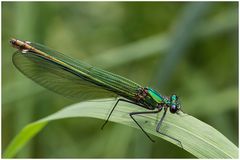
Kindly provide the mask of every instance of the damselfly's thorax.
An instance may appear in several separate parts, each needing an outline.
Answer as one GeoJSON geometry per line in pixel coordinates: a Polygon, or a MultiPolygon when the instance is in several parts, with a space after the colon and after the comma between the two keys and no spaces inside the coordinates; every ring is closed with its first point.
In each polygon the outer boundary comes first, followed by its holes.
{"type": "Polygon", "coordinates": [[[140,88],[138,91],[137,96],[136,96],[138,101],[144,105],[145,105],[149,108],[147,109],[163,108],[161,107],[169,108],[171,113],[176,113],[179,109],[180,111],[180,103],[178,101],[178,97],[175,95],[170,96],[169,98],[164,96],[163,96],[156,91],[151,88],[146,87],[144,88],[140,88]]]}

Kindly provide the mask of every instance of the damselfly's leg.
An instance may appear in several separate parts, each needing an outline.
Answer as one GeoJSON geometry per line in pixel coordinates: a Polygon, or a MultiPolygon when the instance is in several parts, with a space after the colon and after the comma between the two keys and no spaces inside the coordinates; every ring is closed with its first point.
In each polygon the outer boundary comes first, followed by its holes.
{"type": "Polygon", "coordinates": [[[183,112],[182,108],[181,110],[180,108],[178,112],[175,113],[178,115],[182,117],[188,116],[187,115],[187,114],[183,112]]]}
{"type": "Polygon", "coordinates": [[[162,135],[166,136],[178,142],[183,149],[183,147],[181,141],[164,133],[160,131],[160,128],[162,124],[163,120],[165,117],[167,110],[167,108],[164,108],[164,112],[163,115],[160,120],[158,124],[157,123],[156,131],[162,135]]]}
{"type": "Polygon", "coordinates": [[[133,112],[129,114],[130,116],[138,126],[149,139],[153,142],[155,142],[147,133],[135,119],[133,116],[134,115],[148,114],[152,114],[160,112],[162,108],[158,108],[158,110],[152,111],[138,112],[133,112]]]}
{"type": "Polygon", "coordinates": [[[120,101],[126,102],[138,105],[140,104],[135,103],[135,102],[124,99],[119,98],[116,102],[110,113],[107,118],[107,119],[102,126],[101,128],[102,130],[107,123],[112,113],[117,105],[120,101]]]}
{"type": "Polygon", "coordinates": [[[157,124],[159,119],[159,114],[160,113],[156,114],[155,124],[157,124]]]}

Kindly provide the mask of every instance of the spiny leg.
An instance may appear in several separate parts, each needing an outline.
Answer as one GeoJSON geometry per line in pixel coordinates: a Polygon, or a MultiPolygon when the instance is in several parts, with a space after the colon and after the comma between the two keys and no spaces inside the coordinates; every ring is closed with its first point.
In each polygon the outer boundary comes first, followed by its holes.
{"type": "Polygon", "coordinates": [[[151,111],[137,112],[133,112],[129,114],[130,116],[133,120],[143,132],[152,142],[155,142],[147,133],[135,119],[133,116],[134,115],[148,114],[152,114],[160,112],[162,108],[159,108],[159,109],[155,111],[151,111]]]}
{"type": "Polygon", "coordinates": [[[116,102],[109,115],[108,115],[107,119],[102,126],[101,128],[102,130],[107,123],[108,122],[111,115],[117,105],[120,101],[126,102],[138,105],[138,104],[132,101],[127,100],[125,99],[119,98],[116,102]]]}
{"type": "Polygon", "coordinates": [[[161,128],[162,123],[167,111],[167,108],[164,108],[164,112],[163,115],[160,120],[158,124],[157,123],[156,131],[162,135],[166,136],[178,142],[183,149],[183,147],[181,141],[164,133],[160,131],[160,126],[161,128]]]}

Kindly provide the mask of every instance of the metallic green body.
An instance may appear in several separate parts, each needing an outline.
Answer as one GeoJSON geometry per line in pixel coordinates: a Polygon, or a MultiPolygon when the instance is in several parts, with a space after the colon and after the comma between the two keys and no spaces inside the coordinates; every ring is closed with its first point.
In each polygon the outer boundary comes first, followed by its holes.
{"type": "Polygon", "coordinates": [[[148,92],[153,99],[158,103],[163,103],[164,98],[158,93],[154,90],[150,88],[148,88],[148,92]]]}
{"type": "Polygon", "coordinates": [[[145,108],[149,109],[162,108],[164,105],[171,106],[173,113],[179,106],[176,95],[170,96],[170,99],[161,95],[156,91],[151,88],[145,88],[130,80],[120,76],[85,63],[79,60],[74,59],[40,44],[29,42],[24,42],[14,39],[10,41],[14,47],[19,49],[13,56],[13,63],[22,73],[34,81],[46,88],[64,96],[80,100],[86,100],[104,98],[121,96],[145,108]]]}

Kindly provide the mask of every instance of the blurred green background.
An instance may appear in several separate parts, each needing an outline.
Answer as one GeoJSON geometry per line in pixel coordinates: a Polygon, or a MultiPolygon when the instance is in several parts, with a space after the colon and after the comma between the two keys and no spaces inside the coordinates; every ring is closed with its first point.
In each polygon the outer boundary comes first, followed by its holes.
{"type": "MultiPolygon", "coordinates": [[[[168,95],[175,93],[180,96],[183,107],[183,111],[213,126],[238,146],[238,2],[212,3],[208,2],[204,3],[148,2],[46,2],[31,3],[25,2],[2,2],[2,148],[2,152],[17,133],[27,124],[57,111],[65,106],[75,102],[51,92],[39,86],[21,74],[13,65],[11,59],[12,54],[15,50],[9,44],[9,39],[13,37],[18,39],[41,43],[63,53],[91,64],[108,70],[126,77],[144,86],[150,86],[158,90],[161,94],[168,95]]],[[[75,118],[52,122],[25,147],[16,157],[23,158],[94,158],[98,157],[107,158],[194,158],[191,154],[164,140],[158,138],[156,143],[152,143],[138,130],[118,124],[111,123],[101,132],[100,127],[104,121],[90,118],[75,118]]]]}

